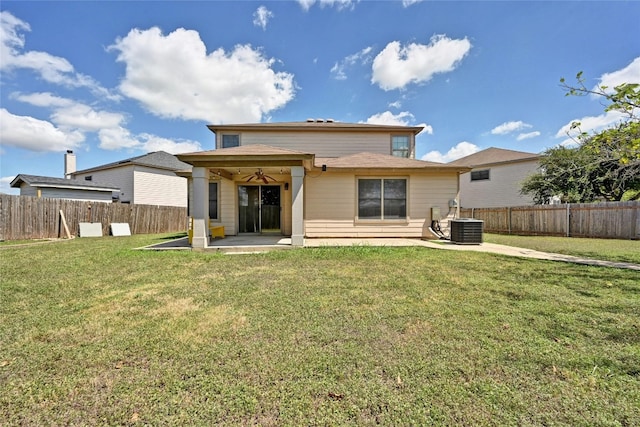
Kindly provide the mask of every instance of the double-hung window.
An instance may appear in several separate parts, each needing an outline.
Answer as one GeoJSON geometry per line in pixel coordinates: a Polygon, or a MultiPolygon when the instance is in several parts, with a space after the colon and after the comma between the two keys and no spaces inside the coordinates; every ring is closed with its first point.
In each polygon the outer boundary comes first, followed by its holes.
{"type": "Polygon", "coordinates": [[[218,182],[209,182],[209,220],[218,220],[218,182]]]}
{"type": "Polygon", "coordinates": [[[237,134],[223,134],[222,137],[222,148],[225,148],[236,147],[240,145],[240,136],[237,134]]]}
{"type": "Polygon", "coordinates": [[[362,178],[358,180],[358,219],[363,220],[389,220],[406,219],[407,191],[407,179],[389,178],[362,178]]]}
{"type": "Polygon", "coordinates": [[[410,145],[409,136],[405,135],[396,135],[392,137],[392,155],[398,157],[409,158],[410,152],[410,145]]]}

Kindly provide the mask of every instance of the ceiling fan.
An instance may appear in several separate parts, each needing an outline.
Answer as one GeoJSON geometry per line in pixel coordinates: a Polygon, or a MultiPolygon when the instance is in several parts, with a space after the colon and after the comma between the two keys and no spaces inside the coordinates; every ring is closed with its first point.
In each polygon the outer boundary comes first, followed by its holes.
{"type": "Polygon", "coordinates": [[[270,176],[267,175],[263,173],[262,169],[257,169],[259,170],[254,173],[246,176],[241,179],[245,180],[246,178],[246,182],[250,182],[254,179],[258,180],[262,180],[267,185],[270,179],[273,182],[277,181],[276,180],[270,176]]]}

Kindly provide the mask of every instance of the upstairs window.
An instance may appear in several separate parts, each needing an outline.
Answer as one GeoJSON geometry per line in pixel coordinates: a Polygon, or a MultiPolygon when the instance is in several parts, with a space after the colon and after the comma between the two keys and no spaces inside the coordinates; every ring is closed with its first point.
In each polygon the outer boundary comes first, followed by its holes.
{"type": "Polygon", "coordinates": [[[236,147],[240,145],[239,136],[238,134],[223,134],[222,137],[222,148],[225,148],[236,147]]]}
{"type": "Polygon", "coordinates": [[[406,219],[406,197],[407,179],[358,179],[358,218],[370,220],[406,219]]]}
{"type": "Polygon", "coordinates": [[[396,136],[392,136],[392,155],[398,157],[409,158],[410,151],[409,142],[409,136],[405,135],[398,135],[396,136]]]}
{"type": "Polygon", "coordinates": [[[490,179],[490,172],[489,168],[484,170],[472,171],[471,174],[471,181],[475,181],[488,180],[490,179]]]}

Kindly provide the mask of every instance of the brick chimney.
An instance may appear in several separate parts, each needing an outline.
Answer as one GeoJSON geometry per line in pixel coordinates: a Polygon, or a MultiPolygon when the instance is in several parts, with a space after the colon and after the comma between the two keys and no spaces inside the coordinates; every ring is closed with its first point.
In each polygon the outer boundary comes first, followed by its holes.
{"type": "Polygon", "coordinates": [[[76,172],[76,157],[72,150],[67,150],[65,154],[64,161],[64,175],[66,179],[71,179],[71,174],[75,172],[76,172]]]}

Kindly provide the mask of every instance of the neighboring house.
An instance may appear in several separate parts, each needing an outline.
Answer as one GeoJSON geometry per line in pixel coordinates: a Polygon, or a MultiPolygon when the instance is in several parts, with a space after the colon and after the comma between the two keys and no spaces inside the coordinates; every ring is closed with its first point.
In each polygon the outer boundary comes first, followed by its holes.
{"type": "Polygon", "coordinates": [[[529,176],[537,172],[539,164],[539,155],[531,153],[497,148],[492,147],[449,163],[450,166],[465,166],[473,169],[469,172],[463,173],[460,177],[460,203],[463,208],[504,207],[533,204],[533,198],[520,194],[521,183],[529,176]]]}
{"type": "Polygon", "coordinates": [[[65,172],[75,179],[87,182],[111,182],[118,186],[120,190],[114,197],[123,203],[170,206],[186,207],[188,199],[187,192],[187,179],[176,174],[176,171],[189,170],[191,166],[178,160],[174,155],[162,151],[158,151],[116,162],[77,171],[73,170],[65,172]]]}
{"type": "Polygon", "coordinates": [[[81,180],[18,174],[11,183],[11,187],[20,189],[20,195],[38,197],[100,202],[112,202],[112,194],[119,191],[119,187],[108,184],[81,180]]]}
{"type": "Polygon", "coordinates": [[[356,124],[309,120],[305,122],[207,126],[216,134],[216,150],[176,155],[179,159],[193,166],[190,176],[190,214],[193,218],[193,247],[206,247],[208,243],[209,224],[223,226],[227,235],[250,233],[272,233],[291,236],[292,246],[302,246],[306,237],[433,237],[429,230],[434,212],[434,220],[447,213],[458,192],[458,174],[470,170],[466,167],[415,160],[415,136],[424,128],[416,127],[356,124]]]}

